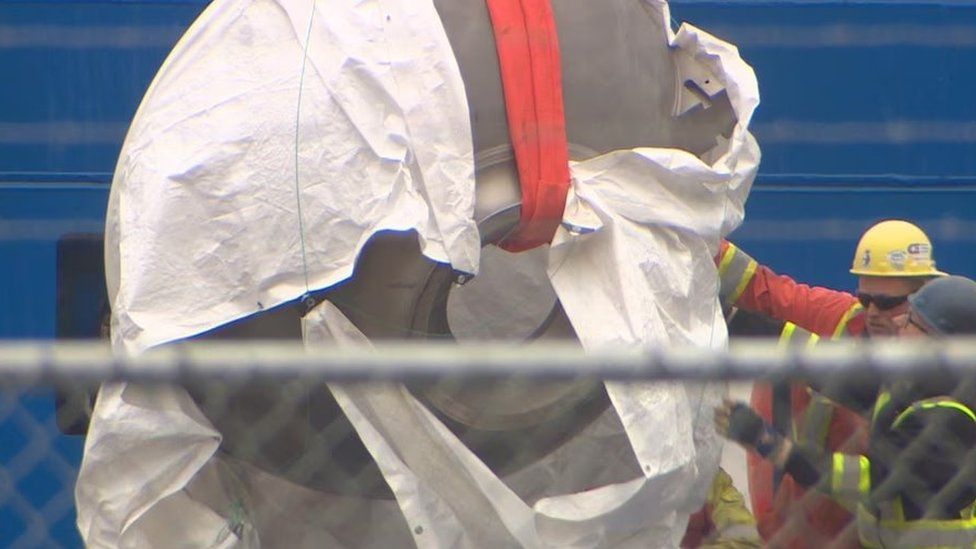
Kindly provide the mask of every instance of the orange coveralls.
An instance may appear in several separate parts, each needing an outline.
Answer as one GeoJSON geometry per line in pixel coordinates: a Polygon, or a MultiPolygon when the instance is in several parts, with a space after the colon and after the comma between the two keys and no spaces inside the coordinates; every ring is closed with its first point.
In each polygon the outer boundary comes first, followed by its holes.
{"type": "MultiPolygon", "coordinates": [[[[843,336],[864,337],[866,333],[864,312],[856,297],[849,293],[801,284],[762,265],[730,243],[723,241],[717,260],[721,284],[722,307],[735,306],[788,322],[789,334],[784,331],[783,338],[793,334],[789,323],[820,336],[834,338],[843,336]]],[[[815,491],[806,492],[786,474],[775,489],[773,465],[755,455],[749,454],[749,488],[760,534],[770,546],[798,548],[841,547],[859,547],[851,514],[831,499],[815,491]]],[[[789,393],[793,432],[783,434],[796,436],[808,444],[816,445],[829,452],[837,451],[859,453],[866,449],[867,421],[853,411],[835,404],[801,384],[793,384],[789,393]]],[[[772,421],[772,388],[767,384],[756,384],[752,396],[752,407],[768,421],[772,421]]]]}

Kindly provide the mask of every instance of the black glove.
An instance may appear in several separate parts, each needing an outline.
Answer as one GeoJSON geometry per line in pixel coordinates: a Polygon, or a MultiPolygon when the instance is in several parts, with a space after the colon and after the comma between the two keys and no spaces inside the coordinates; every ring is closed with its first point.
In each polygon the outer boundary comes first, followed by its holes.
{"type": "Polygon", "coordinates": [[[716,410],[716,426],[723,435],[730,439],[756,451],[761,457],[768,457],[775,449],[781,445],[784,439],[779,433],[750,407],[742,403],[726,401],[723,405],[716,410]]]}

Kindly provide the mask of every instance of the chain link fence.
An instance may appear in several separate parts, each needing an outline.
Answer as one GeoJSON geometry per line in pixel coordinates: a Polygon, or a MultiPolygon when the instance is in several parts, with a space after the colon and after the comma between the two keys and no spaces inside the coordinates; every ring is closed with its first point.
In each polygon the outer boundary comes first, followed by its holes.
{"type": "MultiPolygon", "coordinates": [[[[586,450],[577,439],[620,442],[600,429],[619,424],[600,380],[620,383],[733,380],[756,380],[773,395],[771,421],[799,444],[810,443],[810,420],[792,401],[791,418],[777,417],[782,387],[816,399],[872,383],[903,399],[906,387],[949,387],[946,395],[965,405],[976,358],[976,340],[951,340],[919,344],[823,345],[813,348],[784,348],[769,342],[740,342],[724,353],[684,348],[645,352],[609,351],[587,354],[572,346],[460,345],[389,345],[370,350],[336,349],[313,353],[289,343],[207,343],[165,347],[136,358],[114,357],[104,344],[9,343],[0,345],[0,415],[5,443],[0,489],[5,547],[63,547],[63,530],[74,528],[74,493],[80,442],[89,422],[95,387],[102,381],[131,383],[121,400],[166,414],[178,409],[194,419],[196,407],[221,435],[216,455],[187,485],[188,502],[215,510],[222,524],[209,545],[237,540],[278,539],[268,546],[375,546],[381,540],[413,540],[424,546],[424,527],[401,514],[390,485],[391,463],[377,458],[376,437],[385,440],[406,464],[449,464],[450,448],[422,445],[446,428],[529,504],[566,491],[583,491],[640,474],[625,464],[633,454],[611,447],[586,450]],[[545,458],[559,455],[600,461],[603,471],[584,466],[565,476],[546,476],[545,458]],[[23,496],[24,489],[45,491],[40,507],[23,496]],[[427,450],[425,456],[408,456],[409,442],[427,450]],[[286,522],[287,532],[269,533],[286,522]]],[[[913,435],[920,440],[926,430],[940,430],[945,439],[923,448],[906,440],[901,458],[878,445],[879,428],[870,408],[855,411],[860,419],[846,441],[829,442],[878,461],[885,469],[861,500],[873,509],[897,500],[910,517],[946,520],[917,505],[938,500],[939,489],[951,486],[957,496],[971,500],[976,488],[966,463],[975,440],[965,424],[922,425],[913,435]],[[924,460],[939,464],[942,485],[934,485],[924,460]]],[[[802,490],[799,482],[780,470],[764,469],[752,453],[749,478],[734,478],[737,489],[749,496],[767,545],[854,546],[864,541],[856,510],[824,497],[822,489],[802,490]],[[850,513],[842,529],[826,532],[818,520],[850,513]]],[[[150,452],[164,448],[166,439],[194,445],[193,437],[177,439],[180,418],[169,416],[144,440],[150,452]]],[[[442,490],[466,490],[458,471],[445,468],[432,473],[442,490]]],[[[473,521],[488,530],[500,526],[492,515],[473,521]]],[[[467,513],[476,513],[481,502],[471,493],[467,513]]],[[[158,527],[173,527],[176,514],[158,527]]],[[[900,421],[912,405],[898,409],[900,421]]]]}

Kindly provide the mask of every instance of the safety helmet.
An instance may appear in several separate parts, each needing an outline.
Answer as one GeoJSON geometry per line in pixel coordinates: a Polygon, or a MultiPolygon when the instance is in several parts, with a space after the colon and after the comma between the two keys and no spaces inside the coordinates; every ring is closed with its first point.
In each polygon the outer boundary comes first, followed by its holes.
{"type": "Polygon", "coordinates": [[[976,334],[976,282],[968,278],[960,276],[947,276],[927,283],[908,298],[912,314],[918,317],[929,330],[943,335],[962,334],[976,334]]]}
{"type": "Polygon", "coordinates": [[[944,276],[947,274],[937,270],[933,255],[931,242],[925,233],[916,225],[900,220],[885,220],[871,227],[862,236],[857,247],[850,273],[861,276],[900,277],[944,276]]]}

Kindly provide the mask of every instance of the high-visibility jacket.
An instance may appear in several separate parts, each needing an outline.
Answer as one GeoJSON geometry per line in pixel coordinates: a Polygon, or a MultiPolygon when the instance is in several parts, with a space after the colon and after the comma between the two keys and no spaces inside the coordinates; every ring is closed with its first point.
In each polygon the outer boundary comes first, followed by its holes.
{"type": "Polygon", "coordinates": [[[743,496],[735,487],[729,474],[720,468],[712,484],[706,503],[700,511],[692,515],[681,543],[682,549],[700,548],[705,549],[743,549],[760,547],[760,540],[754,517],[745,505],[743,496]]]}
{"type": "MultiPolygon", "coordinates": [[[[785,322],[781,342],[804,342],[812,333],[820,337],[863,336],[866,328],[863,310],[856,297],[849,293],[801,284],[762,265],[731,243],[723,242],[717,260],[721,285],[720,296],[724,308],[735,307],[764,314],[785,322]]],[[[778,483],[772,465],[751,453],[748,457],[750,494],[760,533],[767,542],[775,541],[776,546],[804,549],[820,547],[831,542],[834,547],[857,547],[853,529],[848,527],[854,517],[849,511],[827,497],[817,493],[809,493],[786,474],[778,483]]],[[[862,452],[866,446],[867,421],[852,410],[837,405],[800,384],[793,384],[789,389],[792,432],[807,444],[828,451],[862,452]]],[[[750,401],[754,409],[768,421],[773,422],[773,390],[769,384],[756,384],[750,401]]]]}
{"type": "Polygon", "coordinates": [[[780,320],[789,321],[810,332],[826,337],[835,338],[845,335],[858,337],[864,334],[866,328],[863,309],[855,296],[845,292],[798,283],[788,276],[778,274],[767,267],[759,264],[750,256],[729,242],[723,240],[717,260],[721,287],[722,306],[728,307],[733,305],[743,309],[758,312],[780,320]]]}
{"type": "Polygon", "coordinates": [[[867,455],[833,453],[829,475],[819,480],[819,487],[856,512],[857,531],[862,546],[896,548],[976,547],[976,517],[973,512],[976,498],[976,472],[970,463],[976,442],[976,416],[970,407],[953,397],[942,395],[909,403],[884,391],[877,400],[872,428],[871,442],[867,455]],[[951,482],[957,487],[953,490],[947,489],[951,482]]]}

